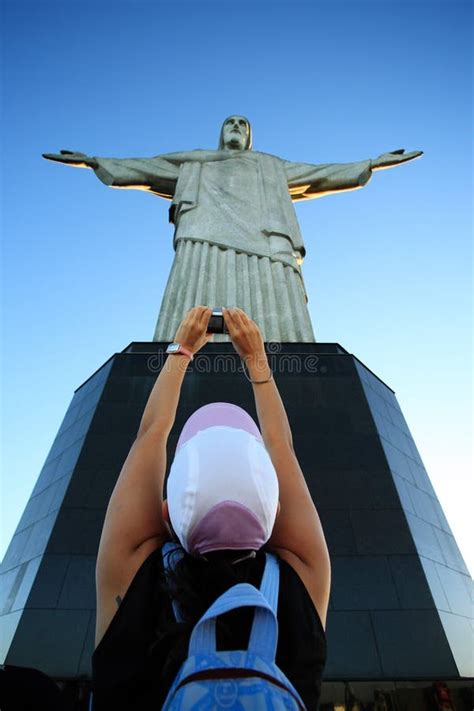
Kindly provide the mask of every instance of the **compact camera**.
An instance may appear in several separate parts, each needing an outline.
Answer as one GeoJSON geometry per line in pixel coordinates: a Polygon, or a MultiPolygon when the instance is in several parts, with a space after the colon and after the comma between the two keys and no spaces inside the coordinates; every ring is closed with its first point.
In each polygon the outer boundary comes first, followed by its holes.
{"type": "Polygon", "coordinates": [[[210,317],[208,326],[207,333],[228,333],[228,330],[226,326],[221,308],[216,308],[215,310],[214,308],[210,317]]]}

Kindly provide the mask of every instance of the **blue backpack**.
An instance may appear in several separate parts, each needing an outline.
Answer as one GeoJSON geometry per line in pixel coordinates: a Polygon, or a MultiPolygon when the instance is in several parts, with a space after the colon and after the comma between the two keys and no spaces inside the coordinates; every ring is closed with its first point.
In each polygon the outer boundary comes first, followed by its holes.
{"type": "MultiPolygon", "coordinates": [[[[295,688],[275,663],[278,629],[276,613],[278,604],[279,574],[278,560],[274,555],[266,554],[265,568],[260,589],[246,583],[234,585],[216,600],[196,624],[191,635],[187,658],[182,665],[171,687],[162,711],[216,711],[223,709],[238,711],[305,711],[306,707],[295,688]],[[217,651],[215,626],[217,617],[231,610],[246,606],[256,607],[247,650],[217,651]]],[[[182,548],[168,542],[163,548],[163,558],[165,570],[172,569],[183,554],[182,548]]],[[[178,623],[182,620],[177,602],[172,600],[173,610],[178,623]]]]}

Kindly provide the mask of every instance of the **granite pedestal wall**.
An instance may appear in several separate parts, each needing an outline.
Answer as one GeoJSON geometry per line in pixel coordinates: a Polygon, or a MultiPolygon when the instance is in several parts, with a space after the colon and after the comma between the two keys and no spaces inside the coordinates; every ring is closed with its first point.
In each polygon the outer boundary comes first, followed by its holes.
{"type": "MultiPolygon", "coordinates": [[[[295,449],[323,523],[332,561],[333,584],[327,626],[329,656],[325,678],[352,680],[457,679],[473,676],[469,629],[471,580],[410,433],[393,391],[352,355],[337,344],[308,343],[304,344],[267,344],[267,350],[292,428],[295,449]]],[[[1,663],[38,668],[57,679],[88,678],[93,647],[95,618],[94,570],[99,539],[108,500],[137,431],[145,403],[165,358],[165,343],[133,343],[122,352],[113,356],[76,391],[1,566],[1,663]]],[[[168,468],[172,460],[179,432],[188,416],[200,405],[215,401],[230,401],[243,407],[256,419],[253,392],[231,344],[210,343],[197,355],[184,380],[177,417],[168,444],[168,468]]]]}

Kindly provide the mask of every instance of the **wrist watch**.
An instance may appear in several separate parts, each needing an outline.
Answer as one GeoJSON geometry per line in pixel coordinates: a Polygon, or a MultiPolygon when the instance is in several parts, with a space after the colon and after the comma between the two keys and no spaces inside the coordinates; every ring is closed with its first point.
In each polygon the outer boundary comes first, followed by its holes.
{"type": "Polygon", "coordinates": [[[169,344],[166,350],[166,354],[183,354],[189,357],[192,362],[193,359],[193,352],[179,343],[175,342],[169,344]]]}

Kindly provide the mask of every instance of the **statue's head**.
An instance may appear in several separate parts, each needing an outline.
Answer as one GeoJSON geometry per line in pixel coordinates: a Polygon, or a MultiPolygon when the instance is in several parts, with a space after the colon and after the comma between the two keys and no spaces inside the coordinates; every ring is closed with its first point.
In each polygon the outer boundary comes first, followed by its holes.
{"type": "Polygon", "coordinates": [[[252,146],[252,134],[250,122],[245,117],[237,115],[232,115],[225,119],[221,129],[219,141],[219,150],[251,150],[252,146]]]}

